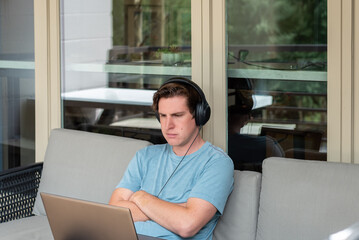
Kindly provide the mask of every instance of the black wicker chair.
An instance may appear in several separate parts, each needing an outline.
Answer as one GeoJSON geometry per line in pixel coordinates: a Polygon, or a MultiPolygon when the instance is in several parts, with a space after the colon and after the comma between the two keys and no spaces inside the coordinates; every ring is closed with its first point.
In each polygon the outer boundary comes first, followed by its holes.
{"type": "Polygon", "coordinates": [[[0,223],[31,216],[33,215],[32,212],[40,181],[42,171],[43,163],[37,163],[32,165],[24,167],[20,167],[7,170],[0,173],[0,223]]]}

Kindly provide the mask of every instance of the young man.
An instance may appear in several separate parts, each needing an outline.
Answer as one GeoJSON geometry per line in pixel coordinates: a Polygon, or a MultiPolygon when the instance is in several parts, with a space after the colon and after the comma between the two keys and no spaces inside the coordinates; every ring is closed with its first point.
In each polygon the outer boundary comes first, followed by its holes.
{"type": "Polygon", "coordinates": [[[153,97],[153,107],[161,124],[161,130],[168,144],[150,146],[138,151],[130,163],[122,179],[111,197],[109,204],[130,208],[135,223],[136,231],[141,234],[167,239],[180,239],[184,238],[199,239],[212,239],[212,234],[219,217],[223,212],[226,201],[233,188],[233,162],[222,150],[203,140],[200,134],[201,127],[208,121],[210,114],[210,108],[201,89],[190,80],[183,78],[174,78],[163,84],[153,97]]]}

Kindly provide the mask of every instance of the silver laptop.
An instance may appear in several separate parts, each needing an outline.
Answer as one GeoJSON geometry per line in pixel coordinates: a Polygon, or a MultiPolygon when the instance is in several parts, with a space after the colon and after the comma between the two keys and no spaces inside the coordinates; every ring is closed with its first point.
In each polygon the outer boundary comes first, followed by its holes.
{"type": "Polygon", "coordinates": [[[51,229],[53,236],[55,240],[110,240],[114,239],[119,240],[157,240],[160,238],[156,238],[142,235],[136,233],[131,213],[129,209],[81,200],[44,193],[40,193],[51,229]]]}

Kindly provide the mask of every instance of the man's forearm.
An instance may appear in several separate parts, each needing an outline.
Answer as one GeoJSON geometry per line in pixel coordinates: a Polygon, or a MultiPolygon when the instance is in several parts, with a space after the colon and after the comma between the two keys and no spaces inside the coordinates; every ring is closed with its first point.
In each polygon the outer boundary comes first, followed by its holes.
{"type": "Polygon", "coordinates": [[[133,216],[134,221],[143,221],[152,220],[169,230],[185,238],[193,236],[213,217],[217,210],[212,204],[204,200],[196,198],[191,198],[185,203],[173,203],[162,200],[144,191],[133,192],[130,190],[122,188],[118,188],[113,193],[109,202],[110,205],[122,206],[130,209],[133,216]]]}
{"type": "Polygon", "coordinates": [[[131,196],[130,201],[133,201],[140,210],[152,220],[156,222],[171,231],[183,237],[190,237],[194,235],[212,218],[216,211],[212,204],[207,210],[203,211],[199,211],[195,210],[203,207],[193,206],[188,208],[187,203],[179,204],[172,203],[159,199],[156,197],[143,191],[140,191],[131,196]],[[206,212],[204,216],[203,212],[206,212]]]}
{"type": "Polygon", "coordinates": [[[148,221],[149,219],[138,207],[134,202],[125,200],[119,200],[121,201],[111,202],[110,201],[110,205],[118,206],[120,207],[124,207],[130,209],[132,217],[134,222],[141,221],[148,221]]]}
{"type": "Polygon", "coordinates": [[[149,194],[143,195],[140,197],[138,197],[138,194],[129,200],[134,201],[134,202],[138,208],[142,211],[144,211],[151,216],[150,218],[154,221],[171,231],[176,233],[179,234],[179,233],[175,227],[179,227],[178,221],[176,224],[171,218],[176,215],[175,211],[174,211],[173,207],[180,207],[185,208],[182,206],[175,206],[175,204],[169,203],[159,199],[149,194]],[[170,216],[168,216],[168,213],[171,213],[170,216]],[[160,202],[161,200],[162,204],[160,202]]]}
{"type": "Polygon", "coordinates": [[[113,192],[109,201],[109,205],[111,205],[129,208],[131,212],[133,220],[136,222],[137,221],[146,221],[150,219],[136,206],[136,204],[130,201],[130,197],[134,194],[131,190],[124,188],[117,188],[113,192]]]}

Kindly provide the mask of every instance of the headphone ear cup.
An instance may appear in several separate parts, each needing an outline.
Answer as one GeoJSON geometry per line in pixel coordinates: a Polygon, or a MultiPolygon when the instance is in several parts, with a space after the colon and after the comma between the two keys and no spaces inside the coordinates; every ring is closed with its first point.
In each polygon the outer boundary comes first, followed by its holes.
{"type": "Polygon", "coordinates": [[[211,114],[211,109],[209,105],[207,104],[205,105],[204,114],[204,121],[203,125],[207,123],[210,118],[211,114]]]}
{"type": "Polygon", "coordinates": [[[205,125],[208,121],[210,117],[211,111],[210,107],[206,101],[205,103],[201,103],[196,105],[195,119],[196,123],[197,126],[201,126],[205,125]]]}

